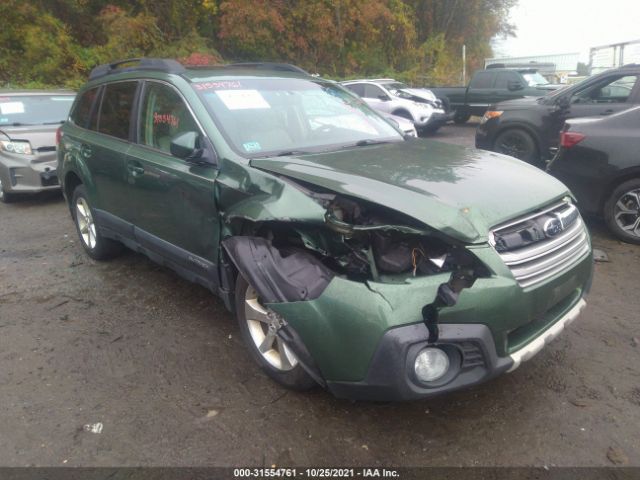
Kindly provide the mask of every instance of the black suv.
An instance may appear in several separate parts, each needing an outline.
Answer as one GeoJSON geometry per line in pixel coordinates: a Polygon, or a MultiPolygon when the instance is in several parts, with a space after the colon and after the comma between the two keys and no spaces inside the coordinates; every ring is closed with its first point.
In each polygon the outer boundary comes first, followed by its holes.
{"type": "Polygon", "coordinates": [[[534,164],[542,165],[544,161],[552,157],[557,149],[559,134],[566,120],[573,118],[592,116],[606,116],[626,109],[640,102],[640,65],[633,64],[601,73],[572,86],[558,90],[540,98],[526,98],[498,103],[490,107],[485,114],[476,132],[476,147],[507,154],[534,164]]]}

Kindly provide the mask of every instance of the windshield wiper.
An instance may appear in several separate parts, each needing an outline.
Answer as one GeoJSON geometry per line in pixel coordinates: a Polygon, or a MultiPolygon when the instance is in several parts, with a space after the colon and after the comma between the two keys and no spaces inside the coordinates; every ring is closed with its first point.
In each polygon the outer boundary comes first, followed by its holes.
{"type": "Polygon", "coordinates": [[[301,150],[289,150],[287,151],[283,151],[279,152],[274,156],[280,157],[284,156],[301,155],[308,154],[312,153],[312,152],[301,150]]]}
{"type": "Polygon", "coordinates": [[[51,125],[62,124],[66,121],[64,120],[58,120],[60,121],[43,122],[42,125],[51,125]]]}
{"type": "Polygon", "coordinates": [[[365,139],[357,142],[356,142],[354,146],[359,147],[364,146],[375,145],[391,143],[389,141],[381,140],[369,139],[365,139]]]}

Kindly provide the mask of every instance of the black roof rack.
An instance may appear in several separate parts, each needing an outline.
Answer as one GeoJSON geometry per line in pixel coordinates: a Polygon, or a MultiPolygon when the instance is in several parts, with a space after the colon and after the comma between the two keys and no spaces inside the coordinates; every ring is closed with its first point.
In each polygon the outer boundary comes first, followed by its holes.
{"type": "Polygon", "coordinates": [[[240,63],[236,63],[225,65],[231,67],[253,68],[263,70],[267,70],[284,71],[304,74],[309,76],[309,73],[303,69],[295,65],[285,63],[267,62],[244,62],[240,63]]]}
{"type": "Polygon", "coordinates": [[[145,70],[153,70],[171,73],[181,74],[186,70],[184,66],[177,61],[172,59],[148,58],[132,58],[97,66],[93,68],[89,76],[89,80],[94,80],[101,77],[112,74],[132,71],[145,70]]]}

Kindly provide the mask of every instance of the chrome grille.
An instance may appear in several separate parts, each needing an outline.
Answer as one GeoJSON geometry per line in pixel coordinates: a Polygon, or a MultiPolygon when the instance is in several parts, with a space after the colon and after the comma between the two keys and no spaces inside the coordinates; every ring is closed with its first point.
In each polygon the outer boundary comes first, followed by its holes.
{"type": "Polygon", "coordinates": [[[530,214],[497,227],[491,232],[494,246],[520,286],[524,288],[536,285],[559,273],[567,270],[584,258],[590,251],[589,237],[583,221],[572,203],[564,201],[538,212],[530,214]],[[500,243],[503,236],[510,241],[500,243]]]}

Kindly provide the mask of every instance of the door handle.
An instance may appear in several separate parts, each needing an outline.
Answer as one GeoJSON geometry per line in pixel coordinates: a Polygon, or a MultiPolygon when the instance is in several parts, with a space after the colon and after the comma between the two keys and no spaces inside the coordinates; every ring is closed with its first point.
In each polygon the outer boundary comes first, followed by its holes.
{"type": "Polygon", "coordinates": [[[137,177],[143,175],[145,172],[144,168],[140,165],[130,164],[128,164],[128,170],[133,177],[137,177]]]}

